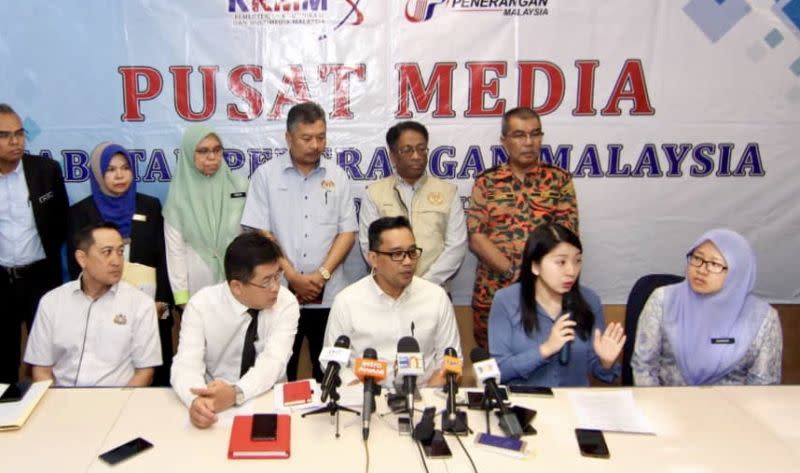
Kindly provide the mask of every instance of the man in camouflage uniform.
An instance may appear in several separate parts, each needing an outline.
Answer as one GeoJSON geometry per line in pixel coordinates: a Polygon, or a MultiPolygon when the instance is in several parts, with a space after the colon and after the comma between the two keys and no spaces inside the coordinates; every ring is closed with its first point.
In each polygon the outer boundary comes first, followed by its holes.
{"type": "Polygon", "coordinates": [[[475,179],[467,221],[470,248],[479,259],[472,300],[475,341],[478,345],[488,349],[487,326],[489,312],[495,292],[515,281],[519,275],[522,252],[529,234],[540,224],[546,222],[558,223],[578,233],[578,215],[576,195],[570,174],[560,168],[539,162],[543,133],[539,115],[531,109],[521,107],[507,111],[502,118],[501,141],[508,156],[508,162],[487,170],[475,179]]]}

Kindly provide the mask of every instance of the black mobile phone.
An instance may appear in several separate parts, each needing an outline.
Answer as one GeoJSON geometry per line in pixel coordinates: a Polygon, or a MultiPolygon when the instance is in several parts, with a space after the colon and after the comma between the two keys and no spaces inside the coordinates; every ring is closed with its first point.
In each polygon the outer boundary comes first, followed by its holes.
{"type": "Polygon", "coordinates": [[[584,456],[598,458],[609,458],[610,456],[608,448],[604,438],[603,432],[599,430],[587,429],[574,429],[581,453],[584,456]]]}
{"type": "Polygon", "coordinates": [[[441,430],[436,430],[431,438],[427,441],[421,442],[426,456],[430,458],[448,458],[452,457],[452,453],[445,439],[441,430]]]}
{"type": "Polygon", "coordinates": [[[7,402],[16,402],[21,400],[30,387],[30,383],[23,382],[11,383],[6,390],[0,396],[0,403],[7,402]]]}
{"type": "Polygon", "coordinates": [[[139,437],[114,448],[100,455],[99,458],[109,464],[114,465],[152,447],[152,443],[140,437],[139,437]]]}
{"type": "Polygon", "coordinates": [[[552,389],[549,387],[539,386],[517,385],[510,385],[508,388],[511,393],[520,394],[535,395],[554,396],[552,389]]]}
{"type": "MultiPolygon", "coordinates": [[[[467,396],[468,408],[471,409],[479,410],[483,408],[482,404],[484,397],[484,393],[475,391],[468,391],[467,396]]],[[[498,391],[499,396],[504,402],[508,400],[508,393],[505,388],[499,388],[498,391]]],[[[490,404],[493,408],[497,407],[496,403],[493,399],[490,404]]]]}
{"type": "Polygon", "coordinates": [[[255,441],[260,441],[275,440],[277,436],[277,422],[278,418],[277,414],[254,414],[251,429],[251,439],[255,441]]]}

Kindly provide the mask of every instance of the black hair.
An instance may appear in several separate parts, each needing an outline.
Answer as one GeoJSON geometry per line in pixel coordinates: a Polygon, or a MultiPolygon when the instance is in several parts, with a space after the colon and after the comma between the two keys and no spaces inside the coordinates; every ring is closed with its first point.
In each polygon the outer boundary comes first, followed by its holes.
{"type": "Polygon", "coordinates": [[[259,232],[254,231],[239,235],[227,247],[224,259],[224,267],[227,282],[238,280],[242,282],[249,282],[253,276],[255,266],[276,262],[284,255],[277,243],[259,232]]]}
{"type": "Polygon", "coordinates": [[[111,222],[105,221],[99,221],[101,222],[92,223],[85,226],[76,231],[72,237],[74,248],[85,252],[94,244],[94,231],[100,229],[110,229],[119,232],[119,229],[117,225],[111,222]]]}
{"type": "MultiPolygon", "coordinates": [[[[538,321],[536,311],[535,284],[537,277],[531,270],[533,263],[541,263],[542,259],[554,249],[559,243],[567,243],[582,251],[582,245],[579,238],[574,232],[559,224],[546,223],[537,227],[529,236],[524,249],[520,276],[518,280],[520,284],[520,296],[521,318],[526,335],[538,330],[538,321]]],[[[573,286],[563,297],[572,297],[575,302],[571,317],[576,323],[576,333],[583,340],[587,340],[594,325],[594,315],[579,290],[579,275],[573,286]]]]}
{"type": "Polygon", "coordinates": [[[390,150],[395,150],[396,143],[403,132],[408,130],[420,133],[424,138],[426,142],[429,140],[429,134],[427,128],[419,122],[413,121],[404,121],[393,126],[386,132],[386,142],[390,150]]]}
{"type": "Polygon", "coordinates": [[[374,251],[378,251],[381,241],[381,236],[383,232],[394,229],[402,228],[406,228],[413,233],[409,220],[403,216],[397,216],[395,217],[383,217],[376,220],[371,223],[368,230],[369,250],[374,251]]]}
{"type": "Polygon", "coordinates": [[[509,124],[510,118],[514,117],[522,119],[529,119],[534,118],[539,120],[541,126],[541,119],[539,114],[529,107],[518,107],[507,111],[503,114],[501,128],[501,135],[506,136],[510,125],[509,124]]]}
{"type": "Polygon", "coordinates": [[[11,106],[6,103],[0,103],[0,114],[9,114],[18,115],[15,111],[11,106]]]}
{"type": "Polygon", "coordinates": [[[287,120],[287,131],[292,132],[298,123],[312,124],[321,120],[324,124],[326,121],[325,112],[319,105],[313,102],[306,102],[292,106],[288,113],[287,120]]]}

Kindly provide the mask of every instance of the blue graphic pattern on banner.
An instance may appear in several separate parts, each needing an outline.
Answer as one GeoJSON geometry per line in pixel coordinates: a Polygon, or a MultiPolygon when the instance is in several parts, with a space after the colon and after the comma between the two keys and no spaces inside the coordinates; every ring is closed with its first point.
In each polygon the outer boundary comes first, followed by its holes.
{"type": "Polygon", "coordinates": [[[729,31],[743,18],[751,11],[750,5],[744,0],[692,0],[684,6],[683,10],[709,39],[712,42],[716,42],[729,31]]]}

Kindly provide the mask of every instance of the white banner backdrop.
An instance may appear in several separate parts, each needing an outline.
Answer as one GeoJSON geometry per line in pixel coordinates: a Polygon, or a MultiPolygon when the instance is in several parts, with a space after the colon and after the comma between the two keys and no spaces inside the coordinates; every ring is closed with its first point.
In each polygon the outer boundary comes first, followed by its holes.
{"type": "MultiPolygon", "coordinates": [[[[724,225],[745,234],[755,247],[759,259],[758,292],[773,302],[800,302],[800,269],[790,261],[799,251],[800,212],[792,199],[800,166],[794,156],[800,99],[800,0],[593,1],[589,0],[179,0],[71,1],[47,3],[9,2],[0,21],[0,100],[16,107],[29,131],[28,151],[48,155],[62,164],[72,203],[89,194],[87,156],[96,143],[109,139],[135,150],[140,191],[164,198],[184,128],[193,122],[207,122],[222,135],[229,165],[244,176],[284,150],[285,114],[295,101],[316,100],[329,112],[328,159],[336,160],[350,175],[358,201],[368,184],[390,172],[384,139],[387,128],[401,119],[421,120],[431,132],[429,173],[456,183],[465,202],[476,174],[506,159],[498,140],[502,112],[519,105],[532,105],[543,114],[546,146],[542,158],[574,172],[585,258],[583,282],[599,291],[605,303],[623,303],[636,278],[650,272],[683,272],[686,247],[705,230],[724,225]]],[[[470,254],[452,285],[455,303],[469,304],[476,260],[470,254]]],[[[346,264],[352,280],[365,273],[360,255],[354,250],[346,264]]]]}

